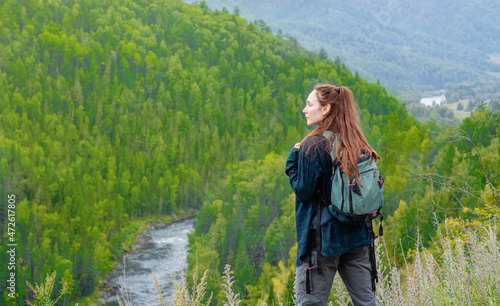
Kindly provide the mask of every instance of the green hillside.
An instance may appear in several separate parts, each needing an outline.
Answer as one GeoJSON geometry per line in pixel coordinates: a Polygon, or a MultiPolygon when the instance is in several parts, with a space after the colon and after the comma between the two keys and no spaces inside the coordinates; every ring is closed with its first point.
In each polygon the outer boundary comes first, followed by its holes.
{"type": "MultiPolygon", "coordinates": [[[[428,186],[412,179],[409,167],[436,163],[441,171],[447,171],[450,159],[458,158],[444,142],[434,144],[429,129],[441,128],[418,123],[398,101],[377,84],[369,84],[339,61],[334,62],[298,46],[295,41],[279,38],[240,17],[173,0],[131,1],[20,1],[6,0],[0,8],[0,199],[16,196],[15,220],[17,296],[12,300],[4,286],[0,287],[2,303],[17,305],[33,298],[25,283],[42,282],[48,272],[57,271],[55,293],[59,291],[62,278],[73,287],[65,302],[82,301],[102,285],[102,280],[129,247],[141,224],[165,216],[200,209],[195,232],[190,239],[192,254],[188,260],[192,270],[196,259],[200,266],[213,268],[210,285],[214,288],[224,264],[229,263],[238,268],[237,284],[248,300],[256,299],[272,265],[288,261],[293,242],[293,207],[290,189],[284,173],[284,159],[289,149],[307,133],[301,112],[306,97],[315,83],[324,82],[350,86],[359,102],[361,123],[368,140],[382,157],[381,168],[387,181],[386,214],[401,211],[403,202],[423,215],[414,226],[426,226],[426,233],[433,232],[431,213],[419,200],[428,186]]],[[[0,277],[7,280],[9,255],[6,251],[9,234],[7,222],[12,214],[5,204],[0,209],[0,277]]],[[[477,134],[482,145],[490,151],[498,134],[498,118],[491,118],[486,129],[477,134]],[[484,135],[492,135],[491,140],[484,140],[484,135]]],[[[405,237],[415,232],[415,227],[399,229],[399,217],[395,217],[392,225],[395,241],[403,237],[406,248],[411,240],[405,237]]],[[[463,123],[472,126],[481,115],[463,123]]]]}
{"type": "MultiPolygon", "coordinates": [[[[24,281],[39,281],[53,270],[74,286],[70,300],[91,294],[122,253],[126,235],[138,230],[133,220],[164,215],[200,207],[207,196],[218,192],[219,181],[227,175],[228,165],[244,160],[259,160],[270,152],[282,152],[303,136],[301,109],[305,95],[315,82],[321,81],[352,85],[365,108],[370,107],[374,112],[363,116],[364,126],[369,127],[385,120],[382,116],[395,110],[406,112],[378,86],[370,85],[353,75],[342,65],[325,61],[290,42],[261,32],[257,26],[233,15],[212,12],[176,1],[126,2],[99,1],[43,2],[29,1],[25,3],[6,1],[2,7],[0,81],[2,92],[0,107],[2,180],[0,184],[3,198],[12,193],[17,198],[16,215],[18,302],[30,297],[24,281]]],[[[4,225],[9,214],[2,205],[0,216],[4,225]]],[[[2,262],[9,260],[2,244],[2,262]]],[[[7,238],[7,229],[2,225],[1,236],[7,238]]],[[[6,266],[2,265],[0,274],[7,276],[6,266]]]]}
{"type": "MultiPolygon", "coordinates": [[[[461,96],[463,89],[475,89],[472,98],[485,99],[500,96],[499,64],[497,58],[500,51],[500,24],[497,16],[500,9],[498,2],[492,1],[481,1],[451,0],[439,1],[427,0],[415,2],[408,1],[358,0],[345,2],[324,0],[302,1],[256,0],[252,1],[234,0],[206,0],[207,5],[211,8],[220,10],[225,6],[231,13],[236,6],[241,16],[253,20],[263,20],[273,32],[291,35],[309,50],[322,50],[332,58],[340,57],[353,71],[357,71],[365,78],[373,82],[378,80],[392,92],[396,92],[404,97],[407,102],[419,101],[419,95],[423,95],[428,91],[446,89],[451,96],[454,92],[461,96]]],[[[196,1],[186,0],[191,3],[196,1]]]]}

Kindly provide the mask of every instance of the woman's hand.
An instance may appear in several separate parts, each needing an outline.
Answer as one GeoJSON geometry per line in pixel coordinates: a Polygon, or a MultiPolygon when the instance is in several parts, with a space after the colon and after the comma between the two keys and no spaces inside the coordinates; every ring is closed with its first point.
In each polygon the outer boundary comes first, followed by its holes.
{"type": "Polygon", "coordinates": [[[294,148],[300,149],[300,147],[301,143],[296,143],[294,146],[294,148]]]}

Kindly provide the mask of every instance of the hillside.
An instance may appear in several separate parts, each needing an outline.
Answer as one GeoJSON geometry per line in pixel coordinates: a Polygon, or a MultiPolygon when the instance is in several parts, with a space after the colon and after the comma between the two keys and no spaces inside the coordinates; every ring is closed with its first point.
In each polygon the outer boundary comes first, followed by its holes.
{"type": "MultiPolygon", "coordinates": [[[[385,209],[389,219],[388,231],[393,245],[400,239],[406,251],[418,227],[428,236],[434,232],[430,199],[436,191],[422,180],[416,180],[408,169],[421,170],[430,165],[442,174],[461,175],[468,167],[477,168],[466,146],[451,147],[429,131],[446,131],[432,123],[420,123],[408,113],[405,106],[378,84],[370,83],[351,71],[339,60],[333,61],[299,46],[294,40],[273,36],[262,25],[225,12],[207,10],[203,4],[191,5],[175,0],[25,1],[6,0],[0,10],[0,196],[15,195],[16,249],[16,298],[10,299],[4,286],[0,287],[1,303],[17,306],[34,297],[25,282],[41,282],[49,272],[57,271],[54,293],[60,291],[62,278],[73,287],[65,302],[83,302],[102,285],[103,279],[133,242],[132,238],[147,221],[199,209],[195,232],[190,238],[189,270],[193,271],[195,263],[213,270],[209,285],[215,288],[226,262],[238,268],[237,285],[248,301],[256,300],[275,265],[286,263],[293,252],[293,199],[284,171],[284,158],[290,148],[308,132],[301,112],[306,97],[315,83],[322,82],[345,85],[352,89],[360,108],[360,121],[368,140],[382,158],[380,165],[386,180],[385,209]],[[449,166],[456,162],[461,166],[456,170],[449,166]]],[[[480,151],[496,160],[498,115],[487,119],[476,135],[480,151]]],[[[0,256],[2,264],[11,260],[5,249],[10,236],[6,224],[12,214],[5,206],[0,206],[0,256]]],[[[452,195],[443,193],[439,203],[445,210],[438,212],[438,217],[455,213],[452,195]]],[[[469,131],[487,115],[485,111],[464,120],[463,128],[469,131]]],[[[482,190],[484,183],[479,173],[470,170],[474,190],[482,190]]],[[[8,267],[1,264],[0,277],[8,279],[8,267]]],[[[488,171],[493,172],[494,165],[487,164],[488,171]]],[[[498,187],[498,175],[491,180],[498,187]]]]}
{"type": "MultiPolygon", "coordinates": [[[[493,195],[492,189],[500,185],[498,170],[500,166],[500,115],[484,110],[465,119],[459,128],[451,127],[441,129],[436,125],[427,127],[434,132],[432,139],[422,138],[423,143],[414,142],[412,146],[425,147],[425,142],[430,142],[432,154],[425,165],[416,163],[413,154],[405,155],[403,149],[390,160],[383,158],[385,167],[382,172],[390,186],[384,193],[384,237],[377,240],[378,267],[381,281],[377,286],[377,297],[387,305],[437,304],[444,305],[458,303],[485,304],[498,300],[500,282],[497,276],[500,255],[498,218],[500,214],[499,194],[493,195]],[[397,180],[388,164],[405,169],[397,174],[402,182],[397,180]],[[397,209],[392,213],[390,201],[399,200],[397,209]],[[465,139],[469,137],[475,148],[465,139]],[[485,182],[485,177],[489,178],[491,185],[485,182]],[[414,159],[406,164],[405,159],[414,159]]],[[[188,257],[190,272],[198,271],[198,280],[204,271],[208,271],[206,290],[213,293],[218,305],[229,297],[221,279],[226,263],[234,272],[233,289],[247,305],[260,305],[263,301],[269,305],[293,305],[293,289],[296,257],[295,202],[286,177],[281,174],[286,157],[270,154],[259,162],[247,161],[229,169],[229,174],[214,200],[207,199],[198,216],[195,232],[190,237],[191,253],[188,257]]],[[[347,306],[347,293],[338,276],[329,299],[335,303],[347,306]]],[[[403,134],[411,141],[413,136],[411,131],[403,134]]]]}
{"type": "Polygon", "coordinates": [[[376,1],[358,0],[346,2],[318,0],[310,1],[271,1],[209,0],[205,1],[210,8],[220,10],[225,7],[232,12],[237,5],[240,15],[251,20],[261,19],[276,33],[288,34],[297,39],[301,45],[310,50],[320,50],[322,47],[331,58],[340,57],[352,70],[357,71],[364,77],[373,82],[378,80],[392,91],[404,95],[411,101],[419,99],[407,93],[419,94],[437,89],[458,90],[463,87],[476,88],[487,86],[488,90],[483,90],[475,98],[486,99],[491,97],[491,91],[499,95],[499,80],[500,64],[497,59],[500,52],[500,24],[497,17],[500,7],[497,2],[485,1],[442,1],[438,2],[429,0],[416,2],[400,1],[376,1]]]}
{"type": "MultiPolygon", "coordinates": [[[[59,290],[61,278],[65,279],[73,288],[66,301],[79,301],[92,293],[120,257],[129,249],[133,236],[147,220],[200,208],[204,202],[210,202],[223,192],[221,183],[239,162],[257,163],[272,152],[282,155],[308,131],[302,125],[302,105],[311,87],[319,81],[351,86],[362,108],[362,125],[369,131],[368,138],[385,155],[390,155],[396,139],[404,138],[415,122],[398,102],[379,85],[370,84],[351,72],[340,62],[333,62],[299,47],[295,42],[275,37],[242,18],[221,12],[209,12],[201,7],[176,1],[115,1],[19,2],[8,0],[0,8],[0,85],[2,89],[0,97],[0,195],[15,195],[17,296],[15,301],[9,298],[4,287],[0,288],[3,301],[15,304],[31,299],[33,293],[25,287],[26,282],[40,282],[48,273],[57,272],[55,293],[59,290]],[[381,136],[381,127],[386,124],[403,129],[381,136]]],[[[2,263],[9,260],[5,247],[9,230],[3,225],[0,229],[2,263]]],[[[408,147],[405,152],[421,160],[426,149],[408,147]]],[[[280,215],[282,210],[274,209],[261,222],[267,224],[280,215]]],[[[0,223],[4,225],[11,215],[3,205],[0,209],[0,223]]],[[[418,127],[412,129],[416,141],[425,138],[425,132],[418,127]]],[[[402,194],[405,183],[394,181],[394,194],[402,194]]],[[[7,266],[0,265],[0,276],[7,280],[7,266]]],[[[286,185],[281,185],[277,196],[284,196],[286,185]]],[[[388,172],[397,177],[399,170],[394,168],[388,172]]]]}

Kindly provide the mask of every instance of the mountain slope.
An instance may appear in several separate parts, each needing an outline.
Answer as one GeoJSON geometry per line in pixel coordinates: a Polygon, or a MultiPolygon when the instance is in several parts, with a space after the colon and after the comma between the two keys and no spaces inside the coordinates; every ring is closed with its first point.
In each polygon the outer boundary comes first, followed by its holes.
{"type": "Polygon", "coordinates": [[[380,79],[381,83],[398,92],[419,91],[456,88],[461,85],[492,86],[498,90],[500,79],[493,77],[500,72],[500,64],[489,59],[500,53],[500,24],[497,17],[500,7],[498,3],[489,1],[424,1],[416,2],[379,0],[375,1],[359,0],[346,2],[321,0],[307,1],[268,1],[210,0],[206,2],[210,8],[220,9],[225,5],[231,12],[236,5],[243,17],[251,19],[262,19],[276,32],[280,30],[296,38],[305,47],[311,50],[325,49],[328,55],[333,58],[339,56],[351,69],[359,71],[362,76],[372,81],[380,79]]]}
{"type": "MultiPolygon", "coordinates": [[[[411,132],[415,141],[425,140],[426,133],[396,100],[379,85],[370,84],[351,72],[340,62],[333,62],[300,47],[295,42],[275,37],[239,17],[172,0],[134,1],[19,1],[7,0],[0,9],[0,196],[14,194],[16,198],[17,280],[17,296],[15,302],[7,297],[5,287],[0,287],[3,303],[20,304],[33,297],[25,282],[39,282],[54,269],[57,273],[55,293],[59,290],[62,277],[74,287],[68,301],[81,300],[93,292],[131,243],[131,236],[140,230],[138,224],[166,215],[199,208],[223,192],[221,182],[240,162],[259,162],[272,152],[283,154],[307,133],[301,111],[305,98],[315,83],[324,82],[351,86],[361,107],[361,121],[370,141],[389,161],[395,146],[411,132]],[[391,132],[380,134],[384,127],[390,127],[391,132]]],[[[399,149],[420,161],[429,147],[418,148],[410,144],[399,149]]],[[[4,249],[8,229],[2,225],[0,229],[2,263],[9,260],[4,249]]],[[[279,207],[274,205],[267,216],[257,222],[264,225],[280,215],[279,207]]],[[[405,181],[392,180],[394,194],[404,196],[405,181]]],[[[5,225],[9,216],[6,206],[0,206],[0,224],[5,225]]],[[[400,178],[398,169],[387,164],[387,173],[400,178]]],[[[5,265],[0,265],[0,275],[6,280],[9,272],[5,265]]],[[[397,200],[388,205],[396,208],[397,200]]]]}

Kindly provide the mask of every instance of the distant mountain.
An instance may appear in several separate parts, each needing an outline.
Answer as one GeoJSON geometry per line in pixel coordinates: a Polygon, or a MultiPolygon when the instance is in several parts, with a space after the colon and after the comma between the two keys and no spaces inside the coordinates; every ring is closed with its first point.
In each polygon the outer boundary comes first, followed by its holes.
{"type": "Polygon", "coordinates": [[[302,46],[312,50],[324,49],[331,58],[340,57],[352,70],[356,70],[364,77],[371,81],[379,81],[393,91],[401,92],[416,91],[420,92],[466,85],[479,87],[493,84],[496,88],[500,82],[500,22],[498,16],[500,12],[500,2],[492,1],[478,1],[452,0],[436,1],[366,0],[338,1],[316,0],[305,1],[261,0],[248,1],[238,0],[207,0],[207,5],[212,9],[221,9],[225,6],[231,13],[237,5],[241,16],[250,19],[262,19],[276,34],[279,30],[296,38],[302,46]]]}

